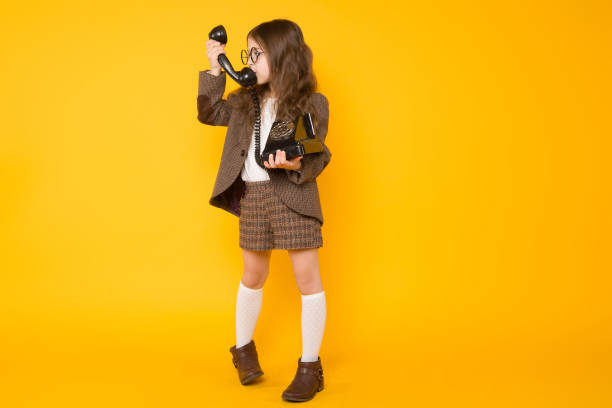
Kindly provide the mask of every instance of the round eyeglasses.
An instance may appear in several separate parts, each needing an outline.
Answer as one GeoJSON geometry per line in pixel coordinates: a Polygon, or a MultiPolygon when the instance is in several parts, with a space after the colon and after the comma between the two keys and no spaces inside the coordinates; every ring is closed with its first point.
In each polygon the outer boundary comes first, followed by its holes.
{"type": "Polygon", "coordinates": [[[265,53],[262,51],[258,51],[255,47],[251,47],[250,53],[245,49],[241,50],[241,58],[244,65],[248,65],[248,60],[250,56],[251,60],[254,64],[257,62],[259,55],[265,53]]]}

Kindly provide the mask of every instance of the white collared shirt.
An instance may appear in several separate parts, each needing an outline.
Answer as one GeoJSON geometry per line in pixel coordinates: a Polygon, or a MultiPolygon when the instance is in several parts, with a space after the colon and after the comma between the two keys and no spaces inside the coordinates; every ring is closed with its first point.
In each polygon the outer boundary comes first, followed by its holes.
{"type": "MultiPolygon", "coordinates": [[[[270,179],[267,171],[259,166],[255,160],[255,128],[251,136],[251,141],[246,159],[243,167],[241,171],[241,178],[245,181],[261,181],[270,179]]],[[[266,145],[270,130],[276,116],[276,109],[275,104],[276,98],[267,98],[263,105],[261,112],[260,137],[260,154],[262,153],[266,145]]]]}

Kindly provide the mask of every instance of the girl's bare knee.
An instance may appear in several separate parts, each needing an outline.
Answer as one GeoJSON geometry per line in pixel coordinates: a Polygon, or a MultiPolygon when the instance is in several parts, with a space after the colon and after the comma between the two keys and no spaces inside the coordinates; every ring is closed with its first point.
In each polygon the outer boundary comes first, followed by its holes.
{"type": "Polygon", "coordinates": [[[322,286],[320,274],[318,269],[315,265],[311,268],[302,268],[294,269],[294,272],[298,289],[300,290],[301,294],[305,295],[319,292],[322,290],[322,286]]]}
{"type": "Polygon", "coordinates": [[[265,282],[265,277],[264,275],[254,274],[250,274],[245,271],[242,276],[241,280],[244,286],[251,289],[259,289],[263,287],[265,282]]]}
{"type": "Polygon", "coordinates": [[[262,288],[269,272],[269,263],[270,251],[251,251],[243,249],[243,254],[244,266],[242,279],[242,283],[249,288],[256,289],[262,288]]]}
{"type": "Polygon", "coordinates": [[[318,260],[318,252],[316,248],[308,248],[310,249],[289,250],[289,255],[291,259],[298,288],[303,295],[317,293],[323,290],[320,276],[318,260]]]}

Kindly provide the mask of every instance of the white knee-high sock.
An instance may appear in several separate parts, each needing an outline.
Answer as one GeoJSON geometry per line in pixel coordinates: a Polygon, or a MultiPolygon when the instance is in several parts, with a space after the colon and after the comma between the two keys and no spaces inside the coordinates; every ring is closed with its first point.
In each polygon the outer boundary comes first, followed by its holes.
{"type": "Polygon", "coordinates": [[[322,341],[326,318],[326,306],[325,291],[307,295],[301,295],[302,303],[301,323],[302,331],[302,351],[301,362],[312,362],[318,360],[318,355],[322,341]]]}
{"type": "Polygon", "coordinates": [[[248,288],[240,281],[237,295],[236,308],[236,348],[242,347],[250,342],[252,338],[260,312],[262,304],[263,288],[256,289],[248,288]]]}

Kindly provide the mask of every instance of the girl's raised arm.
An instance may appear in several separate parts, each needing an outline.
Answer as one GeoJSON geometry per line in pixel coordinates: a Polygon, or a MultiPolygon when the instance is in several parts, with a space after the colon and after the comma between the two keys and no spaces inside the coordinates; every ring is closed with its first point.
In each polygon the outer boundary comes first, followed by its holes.
{"type": "Polygon", "coordinates": [[[217,126],[228,126],[232,109],[227,100],[222,99],[225,90],[226,80],[226,74],[224,70],[217,76],[212,73],[210,69],[203,71],[199,71],[199,80],[197,102],[198,113],[197,118],[201,123],[217,126]]]}

